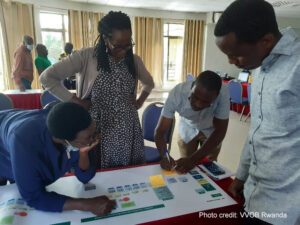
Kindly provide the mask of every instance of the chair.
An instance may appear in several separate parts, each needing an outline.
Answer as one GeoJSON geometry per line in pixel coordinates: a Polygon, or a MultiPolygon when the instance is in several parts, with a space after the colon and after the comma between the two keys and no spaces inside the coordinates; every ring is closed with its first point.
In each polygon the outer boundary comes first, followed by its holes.
{"type": "MultiPolygon", "coordinates": [[[[143,135],[144,139],[151,142],[155,142],[154,137],[155,129],[157,125],[160,118],[161,112],[164,104],[159,102],[155,102],[146,107],[143,113],[142,118],[142,127],[143,135]]],[[[158,162],[162,159],[159,152],[156,148],[148,146],[145,146],[146,163],[151,163],[158,162]]],[[[175,118],[174,118],[171,126],[168,131],[166,135],[167,148],[170,153],[171,141],[172,143],[172,138],[175,122],[175,118]]]]}
{"type": "Polygon", "coordinates": [[[187,81],[191,81],[190,80],[192,81],[195,80],[195,77],[191,74],[187,74],[186,79],[187,81]]]}
{"type": "MultiPolygon", "coordinates": [[[[0,110],[4,110],[11,109],[13,108],[13,104],[11,99],[6,95],[2,93],[0,93],[0,110]]],[[[3,177],[0,176],[0,186],[3,186],[7,184],[7,179],[3,177]]]]}
{"type": "Polygon", "coordinates": [[[0,110],[12,109],[13,107],[13,103],[11,99],[6,95],[2,93],[0,93],[0,110]]]}
{"type": "Polygon", "coordinates": [[[243,105],[243,108],[241,113],[240,120],[241,121],[245,107],[248,103],[248,98],[242,98],[243,88],[240,82],[236,80],[231,80],[228,84],[229,88],[231,103],[233,103],[237,104],[237,113],[239,108],[239,104],[243,105]]]}
{"type": "Polygon", "coordinates": [[[40,99],[42,106],[45,107],[48,103],[53,102],[60,102],[60,100],[55,97],[47,91],[44,91],[41,96],[40,99]]]}
{"type": "MultiPolygon", "coordinates": [[[[251,101],[251,83],[249,83],[247,89],[248,99],[249,105],[251,101]]],[[[246,117],[245,122],[246,122],[251,113],[250,109],[251,110],[250,108],[249,112],[246,117]]]]}

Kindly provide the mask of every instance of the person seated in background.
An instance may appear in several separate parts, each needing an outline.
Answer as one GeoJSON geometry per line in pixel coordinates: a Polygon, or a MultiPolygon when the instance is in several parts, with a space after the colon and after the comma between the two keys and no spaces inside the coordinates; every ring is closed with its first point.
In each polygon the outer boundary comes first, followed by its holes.
{"type": "MultiPolygon", "coordinates": [[[[67,89],[71,90],[75,90],[76,88],[76,76],[74,73],[72,76],[68,77],[67,78],[63,80],[63,84],[67,89]]],[[[65,44],[64,51],[66,51],[59,56],[59,60],[63,60],[62,59],[67,57],[67,56],[71,55],[71,54],[73,50],[73,44],[69,42],[68,42],[65,44]]]]}
{"type": "Polygon", "coordinates": [[[37,56],[35,59],[35,64],[37,71],[38,69],[38,73],[40,76],[42,72],[51,65],[51,63],[48,58],[48,51],[45,45],[41,44],[37,44],[36,46],[36,50],[37,56]]]}
{"type": "Polygon", "coordinates": [[[33,80],[33,63],[31,51],[32,51],[34,47],[33,45],[33,41],[32,37],[29,36],[24,34],[22,44],[17,48],[14,54],[14,59],[12,71],[12,78],[14,81],[16,86],[20,91],[24,91],[27,89],[31,89],[31,84],[33,80]]]}
{"type": "Polygon", "coordinates": [[[68,102],[69,103],[60,103],[51,108],[38,110],[5,110],[0,112],[0,176],[10,181],[15,182],[21,195],[29,206],[33,207],[38,210],[57,212],[68,210],[75,210],[88,211],[100,216],[108,214],[114,208],[114,202],[109,200],[106,196],[100,196],[92,198],[73,198],[52,192],[47,192],[45,187],[56,181],[72,168],[74,169],[75,175],[82,183],[86,183],[95,176],[95,166],[91,163],[90,151],[98,142],[95,125],[87,111],[81,106],[77,104],[68,102]]]}
{"type": "Polygon", "coordinates": [[[162,169],[171,170],[174,168],[180,173],[185,173],[194,168],[205,156],[211,160],[216,160],[221,148],[221,144],[227,131],[230,107],[229,94],[228,86],[222,82],[220,76],[211,71],[204,71],[197,77],[195,81],[187,81],[178,85],[171,90],[163,108],[155,133],[155,140],[157,148],[162,156],[161,165],[162,169]],[[169,161],[165,156],[164,149],[166,145],[165,137],[174,117],[176,111],[180,114],[179,131],[179,138],[178,142],[181,158],[175,162],[171,156],[169,161]]]}

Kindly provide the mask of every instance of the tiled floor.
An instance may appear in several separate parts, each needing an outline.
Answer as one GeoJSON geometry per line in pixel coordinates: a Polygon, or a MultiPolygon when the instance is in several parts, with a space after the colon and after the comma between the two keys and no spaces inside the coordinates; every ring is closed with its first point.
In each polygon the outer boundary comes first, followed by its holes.
{"type": "MultiPolygon", "coordinates": [[[[240,115],[232,111],[230,113],[230,119],[228,128],[226,136],[223,142],[221,151],[218,160],[220,163],[232,171],[235,172],[238,166],[240,156],[242,149],[247,137],[250,123],[250,117],[245,123],[244,121],[245,117],[243,117],[243,121],[239,121],[239,117],[240,115]]],[[[164,102],[168,95],[166,92],[161,92],[153,91],[148,98],[143,106],[139,111],[140,119],[144,110],[146,106],[153,102],[164,102]]],[[[177,144],[178,130],[178,125],[179,117],[176,113],[176,123],[173,135],[173,139],[170,153],[173,158],[176,159],[180,158],[179,151],[177,144]]],[[[150,145],[155,146],[153,143],[145,142],[146,145],[150,145]]]]}

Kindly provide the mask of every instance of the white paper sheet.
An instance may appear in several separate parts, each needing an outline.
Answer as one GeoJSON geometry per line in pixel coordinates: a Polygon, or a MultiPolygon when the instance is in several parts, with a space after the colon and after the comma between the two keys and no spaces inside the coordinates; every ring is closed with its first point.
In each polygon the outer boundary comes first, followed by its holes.
{"type": "Polygon", "coordinates": [[[165,176],[162,172],[159,165],[153,165],[151,166],[145,166],[97,173],[95,177],[89,182],[96,185],[96,190],[84,191],[84,185],[77,180],[75,176],[61,178],[51,185],[47,187],[47,191],[52,191],[73,197],[87,198],[102,195],[106,195],[117,201],[117,208],[109,215],[112,217],[104,218],[95,217],[92,213],[73,211],[58,213],[50,213],[31,209],[25,205],[17,204],[17,199],[21,198],[17,190],[16,185],[5,186],[0,188],[0,225],[3,218],[8,221],[13,216],[13,222],[7,224],[20,225],[26,225],[57,224],[61,223],[65,225],[72,224],[91,225],[96,224],[129,225],[142,223],[211,209],[236,204],[236,202],[230,197],[197,167],[193,169],[204,178],[200,182],[212,185],[215,190],[208,191],[190,174],[183,175],[165,176]],[[159,199],[152,188],[149,177],[157,174],[162,174],[167,187],[173,195],[173,199],[164,201],[159,199]],[[122,186],[124,190],[125,185],[130,185],[133,190],[113,193],[108,193],[108,188],[122,186]],[[176,183],[168,183],[169,178],[175,178],[176,183]],[[134,184],[138,184],[139,189],[133,189],[134,184]],[[187,179],[187,182],[180,181],[183,177],[187,179]],[[146,187],[142,188],[140,183],[145,183],[146,187]],[[197,190],[205,193],[199,194],[194,190],[197,190]],[[123,203],[127,204],[127,208],[122,207],[123,203]]]}

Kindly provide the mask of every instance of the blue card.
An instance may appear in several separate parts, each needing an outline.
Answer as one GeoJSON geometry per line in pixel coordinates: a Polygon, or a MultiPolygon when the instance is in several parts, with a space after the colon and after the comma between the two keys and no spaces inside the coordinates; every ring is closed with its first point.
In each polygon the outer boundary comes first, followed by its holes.
{"type": "Polygon", "coordinates": [[[168,178],[167,181],[169,184],[177,183],[177,181],[173,176],[172,178],[168,178]]]}
{"type": "Polygon", "coordinates": [[[139,189],[140,188],[138,184],[134,184],[132,185],[133,189],[139,189]]]}
{"type": "Polygon", "coordinates": [[[179,177],[178,180],[182,182],[187,182],[188,181],[187,177],[179,177]]]}
{"type": "Polygon", "coordinates": [[[196,175],[200,173],[199,172],[195,170],[192,170],[188,172],[192,175],[196,175]]]}
{"type": "Polygon", "coordinates": [[[110,187],[109,189],[108,187],[108,193],[115,193],[116,192],[114,187],[110,187]]]}
{"type": "Polygon", "coordinates": [[[125,185],[124,187],[126,191],[131,191],[132,189],[130,185],[125,185]]]}
{"type": "Polygon", "coordinates": [[[199,173],[199,175],[194,175],[193,178],[197,180],[202,179],[203,179],[203,175],[202,177],[199,173]]]}
{"type": "Polygon", "coordinates": [[[117,186],[117,191],[119,192],[123,192],[124,190],[122,186],[117,186]]]}
{"type": "Polygon", "coordinates": [[[144,183],[140,183],[140,187],[143,188],[147,188],[147,187],[146,183],[142,182],[144,183]]]}

